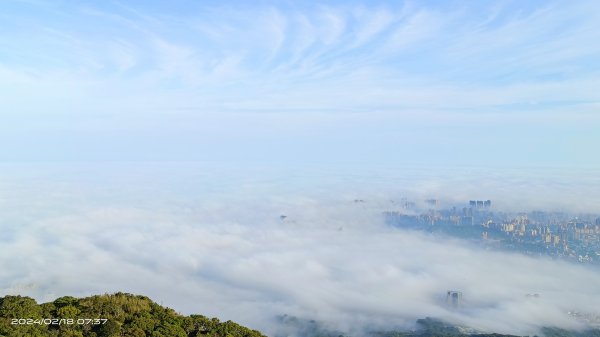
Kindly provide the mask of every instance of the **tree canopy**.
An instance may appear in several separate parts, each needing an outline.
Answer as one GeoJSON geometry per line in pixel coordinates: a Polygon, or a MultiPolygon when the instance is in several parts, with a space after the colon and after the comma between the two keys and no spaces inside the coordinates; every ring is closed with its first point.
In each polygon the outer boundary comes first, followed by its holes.
{"type": "Polygon", "coordinates": [[[116,293],[80,298],[67,296],[58,298],[52,302],[39,304],[32,298],[20,296],[7,296],[0,298],[0,337],[44,337],[48,336],[65,337],[115,337],[119,336],[144,337],[266,337],[259,332],[245,327],[231,321],[222,322],[215,318],[210,318],[200,315],[184,316],[171,309],[157,304],[147,297],[123,293],[116,293]]]}

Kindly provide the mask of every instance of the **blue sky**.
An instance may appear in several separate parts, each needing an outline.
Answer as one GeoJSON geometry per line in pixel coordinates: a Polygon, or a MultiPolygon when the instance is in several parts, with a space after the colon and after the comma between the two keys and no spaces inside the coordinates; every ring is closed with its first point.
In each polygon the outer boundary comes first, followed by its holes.
{"type": "Polygon", "coordinates": [[[318,4],[288,1],[231,2],[159,1],[10,1],[3,2],[0,18],[0,156],[4,161],[85,161],[162,160],[289,163],[358,164],[396,166],[406,163],[441,166],[471,165],[488,166],[545,166],[600,167],[600,158],[594,155],[600,140],[597,130],[600,125],[600,5],[594,1],[486,1],[322,2],[318,4]]]}

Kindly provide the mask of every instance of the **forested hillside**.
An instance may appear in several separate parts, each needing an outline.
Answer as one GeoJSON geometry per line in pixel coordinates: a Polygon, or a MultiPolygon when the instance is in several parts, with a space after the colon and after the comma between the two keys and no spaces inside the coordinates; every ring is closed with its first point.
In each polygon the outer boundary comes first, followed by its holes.
{"type": "Polygon", "coordinates": [[[36,337],[49,336],[72,337],[108,337],[117,336],[140,337],[193,337],[197,336],[232,337],[265,337],[259,332],[242,326],[231,321],[221,322],[217,319],[198,315],[183,316],[171,309],[160,306],[147,297],[121,293],[107,295],[99,295],[85,298],[61,297],[52,302],[39,304],[33,298],[18,296],[6,296],[0,299],[0,336],[13,337],[36,337]]]}

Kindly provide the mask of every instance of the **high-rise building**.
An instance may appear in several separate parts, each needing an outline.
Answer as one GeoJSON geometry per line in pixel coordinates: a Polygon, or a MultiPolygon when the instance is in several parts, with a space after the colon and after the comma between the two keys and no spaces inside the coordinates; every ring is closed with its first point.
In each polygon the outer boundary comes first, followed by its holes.
{"type": "Polygon", "coordinates": [[[526,227],[525,223],[521,223],[519,229],[519,231],[520,235],[524,235],[526,231],[526,227]]]}
{"type": "Polygon", "coordinates": [[[426,198],[425,203],[432,207],[437,207],[438,203],[438,200],[436,199],[427,199],[426,198]]]}
{"type": "Polygon", "coordinates": [[[462,292],[450,290],[448,291],[447,292],[447,297],[446,301],[448,305],[454,308],[459,308],[462,304],[462,292]]]}
{"type": "Polygon", "coordinates": [[[553,243],[556,245],[560,243],[560,237],[559,235],[555,235],[551,238],[553,239],[553,243]]]}
{"type": "Polygon", "coordinates": [[[473,215],[473,209],[471,207],[467,208],[465,208],[467,207],[463,208],[463,216],[466,217],[472,217],[473,215]]]}
{"type": "Polygon", "coordinates": [[[487,208],[491,207],[491,200],[470,200],[469,202],[469,206],[473,208],[487,208]]]}

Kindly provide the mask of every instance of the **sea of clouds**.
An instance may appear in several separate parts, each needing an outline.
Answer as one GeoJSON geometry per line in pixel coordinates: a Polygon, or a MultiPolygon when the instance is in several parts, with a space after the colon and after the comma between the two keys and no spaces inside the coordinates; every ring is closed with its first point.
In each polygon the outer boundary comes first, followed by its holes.
{"type": "Polygon", "coordinates": [[[444,205],[462,205],[470,199],[492,199],[494,208],[516,211],[539,209],[587,213],[598,212],[599,175],[565,170],[519,170],[402,168],[376,170],[327,168],[279,169],[267,166],[251,168],[185,163],[168,164],[140,163],[136,164],[36,164],[5,165],[0,166],[0,295],[17,294],[31,296],[42,302],[66,295],[79,296],[120,291],[145,295],[184,314],[197,313],[236,321],[274,336],[282,331],[275,318],[283,314],[319,321],[329,328],[360,335],[361,331],[413,327],[416,319],[431,316],[484,331],[532,335],[542,326],[581,328],[582,324],[567,315],[567,311],[596,312],[600,297],[600,269],[509,253],[483,250],[464,241],[386,227],[381,212],[398,209],[397,201],[406,198],[417,201],[435,196],[444,205]],[[459,311],[446,306],[446,290],[462,290],[465,303],[459,311]],[[527,297],[536,292],[540,297],[527,297]]]}

